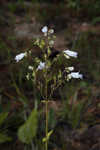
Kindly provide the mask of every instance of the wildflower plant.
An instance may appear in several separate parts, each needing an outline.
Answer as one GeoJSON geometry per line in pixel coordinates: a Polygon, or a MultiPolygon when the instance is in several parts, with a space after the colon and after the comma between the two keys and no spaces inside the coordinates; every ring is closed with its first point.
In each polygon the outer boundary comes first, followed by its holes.
{"type": "MultiPolygon", "coordinates": [[[[43,142],[45,142],[45,149],[47,150],[48,148],[48,143],[49,137],[52,133],[53,132],[52,130],[48,131],[48,107],[49,103],[51,100],[56,89],[60,87],[63,84],[68,82],[71,78],[82,79],[83,77],[83,75],[78,72],[74,72],[74,67],[69,64],[71,58],[73,59],[77,58],[78,54],[77,52],[71,51],[67,49],[58,53],[52,60],[51,56],[54,51],[53,50],[55,38],[54,31],[53,29],[50,29],[46,26],[44,26],[41,31],[42,31],[43,36],[40,38],[36,39],[36,42],[35,40],[34,45],[38,46],[40,48],[41,52],[41,57],[37,57],[31,56],[33,59],[33,60],[29,66],[28,66],[26,78],[27,80],[32,82],[34,87],[34,91],[36,91],[37,90],[40,94],[42,98],[41,102],[45,103],[46,121],[45,131],[46,135],[43,139],[43,142]]],[[[22,59],[24,59],[29,56],[32,55],[31,51],[23,53],[22,53],[16,56],[15,58],[16,62],[18,62],[22,59]]]]}

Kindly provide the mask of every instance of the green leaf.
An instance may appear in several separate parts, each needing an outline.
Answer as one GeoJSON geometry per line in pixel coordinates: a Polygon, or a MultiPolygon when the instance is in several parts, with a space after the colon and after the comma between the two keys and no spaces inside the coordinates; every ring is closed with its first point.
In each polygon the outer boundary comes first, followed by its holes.
{"type": "Polygon", "coordinates": [[[8,112],[4,112],[0,113],[0,124],[1,126],[3,122],[4,122],[8,115],[8,112]]]}
{"type": "Polygon", "coordinates": [[[42,50],[43,49],[45,45],[45,41],[42,39],[39,46],[42,50]]]}
{"type": "Polygon", "coordinates": [[[0,133],[0,143],[4,143],[5,142],[13,140],[12,139],[6,135],[2,133],[0,133]]]}
{"type": "Polygon", "coordinates": [[[45,137],[41,140],[44,142],[48,141],[50,137],[53,132],[53,130],[52,130],[48,132],[47,137],[45,137]]]}
{"type": "Polygon", "coordinates": [[[31,143],[32,139],[36,136],[37,130],[38,116],[38,114],[36,110],[33,110],[30,115],[28,119],[24,124],[24,125],[21,126],[18,131],[18,136],[21,142],[22,141],[24,143],[28,144],[31,143]]]}

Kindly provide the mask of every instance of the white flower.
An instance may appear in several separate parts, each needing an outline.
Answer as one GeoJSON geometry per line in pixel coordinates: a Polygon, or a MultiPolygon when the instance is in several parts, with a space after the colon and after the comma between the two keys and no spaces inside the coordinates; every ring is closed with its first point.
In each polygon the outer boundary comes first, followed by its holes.
{"type": "Polygon", "coordinates": [[[54,41],[52,40],[50,40],[49,43],[50,46],[53,46],[54,45],[54,41]]]}
{"type": "Polygon", "coordinates": [[[41,70],[45,68],[45,62],[40,62],[39,66],[38,66],[37,70],[41,70]]]}
{"type": "Polygon", "coordinates": [[[33,70],[33,67],[31,66],[28,67],[29,70],[33,70]]]}
{"type": "Polygon", "coordinates": [[[80,72],[70,72],[72,73],[68,74],[68,79],[74,78],[78,78],[77,79],[79,78],[82,79],[83,77],[83,75],[81,74],[78,73],[80,72]]]}
{"type": "Polygon", "coordinates": [[[74,69],[74,67],[69,67],[67,68],[69,71],[73,71],[74,69]]]}
{"type": "Polygon", "coordinates": [[[26,51],[25,53],[21,53],[17,55],[16,55],[15,59],[17,63],[18,62],[26,56],[27,56],[27,55],[26,51]]]}
{"type": "Polygon", "coordinates": [[[43,34],[44,33],[47,33],[48,31],[48,27],[46,26],[45,25],[42,29],[43,34]]]}
{"type": "Polygon", "coordinates": [[[54,32],[54,29],[50,29],[48,32],[51,34],[55,33],[54,32]]]}
{"type": "Polygon", "coordinates": [[[65,50],[64,53],[68,56],[74,57],[77,58],[78,53],[73,51],[67,50],[65,50]]]}

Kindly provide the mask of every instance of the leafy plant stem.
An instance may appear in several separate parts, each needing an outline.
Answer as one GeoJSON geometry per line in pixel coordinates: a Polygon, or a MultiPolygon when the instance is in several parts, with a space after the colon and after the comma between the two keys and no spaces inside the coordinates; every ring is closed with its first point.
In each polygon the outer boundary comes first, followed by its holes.
{"type": "MultiPolygon", "coordinates": [[[[47,68],[46,70],[45,75],[46,79],[45,77],[46,83],[46,100],[45,104],[46,102],[45,106],[46,112],[46,117],[45,115],[46,119],[46,139],[45,146],[45,150],[48,150],[48,86],[47,73],[47,68]]],[[[45,59],[47,65],[48,55],[48,51],[47,53],[47,57],[45,58],[46,60],[45,59]]],[[[49,47],[48,45],[47,47],[49,47]]]]}

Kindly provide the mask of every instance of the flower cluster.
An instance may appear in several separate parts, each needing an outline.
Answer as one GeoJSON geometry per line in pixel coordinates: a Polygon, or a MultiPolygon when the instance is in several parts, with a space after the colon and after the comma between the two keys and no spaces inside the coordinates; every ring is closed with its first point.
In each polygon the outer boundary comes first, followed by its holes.
{"type": "MultiPolygon", "coordinates": [[[[83,77],[83,75],[78,72],[72,72],[74,71],[74,67],[72,66],[70,67],[65,67],[65,71],[67,72],[67,80],[68,82],[71,78],[75,78],[78,79],[78,78],[82,79],[83,77]]],[[[70,51],[68,48],[67,50],[65,50],[61,52],[64,56],[65,58],[70,59],[71,57],[76,58],[77,58],[78,54],[78,53],[74,51],[70,51]]],[[[52,29],[48,29],[47,25],[46,27],[45,25],[41,30],[44,35],[44,36],[48,36],[54,33],[54,30],[52,29]]],[[[38,64],[37,69],[36,67],[36,71],[41,70],[43,70],[45,67],[47,70],[48,67],[46,63],[46,62],[39,61],[38,64]]],[[[27,56],[27,52],[23,53],[21,53],[16,56],[15,58],[16,62],[18,62],[26,56],[27,56]]],[[[54,42],[51,38],[48,43],[49,43],[49,46],[54,44],[54,42]]],[[[33,66],[29,66],[28,69],[32,71],[34,71],[34,67],[33,66]]]]}

